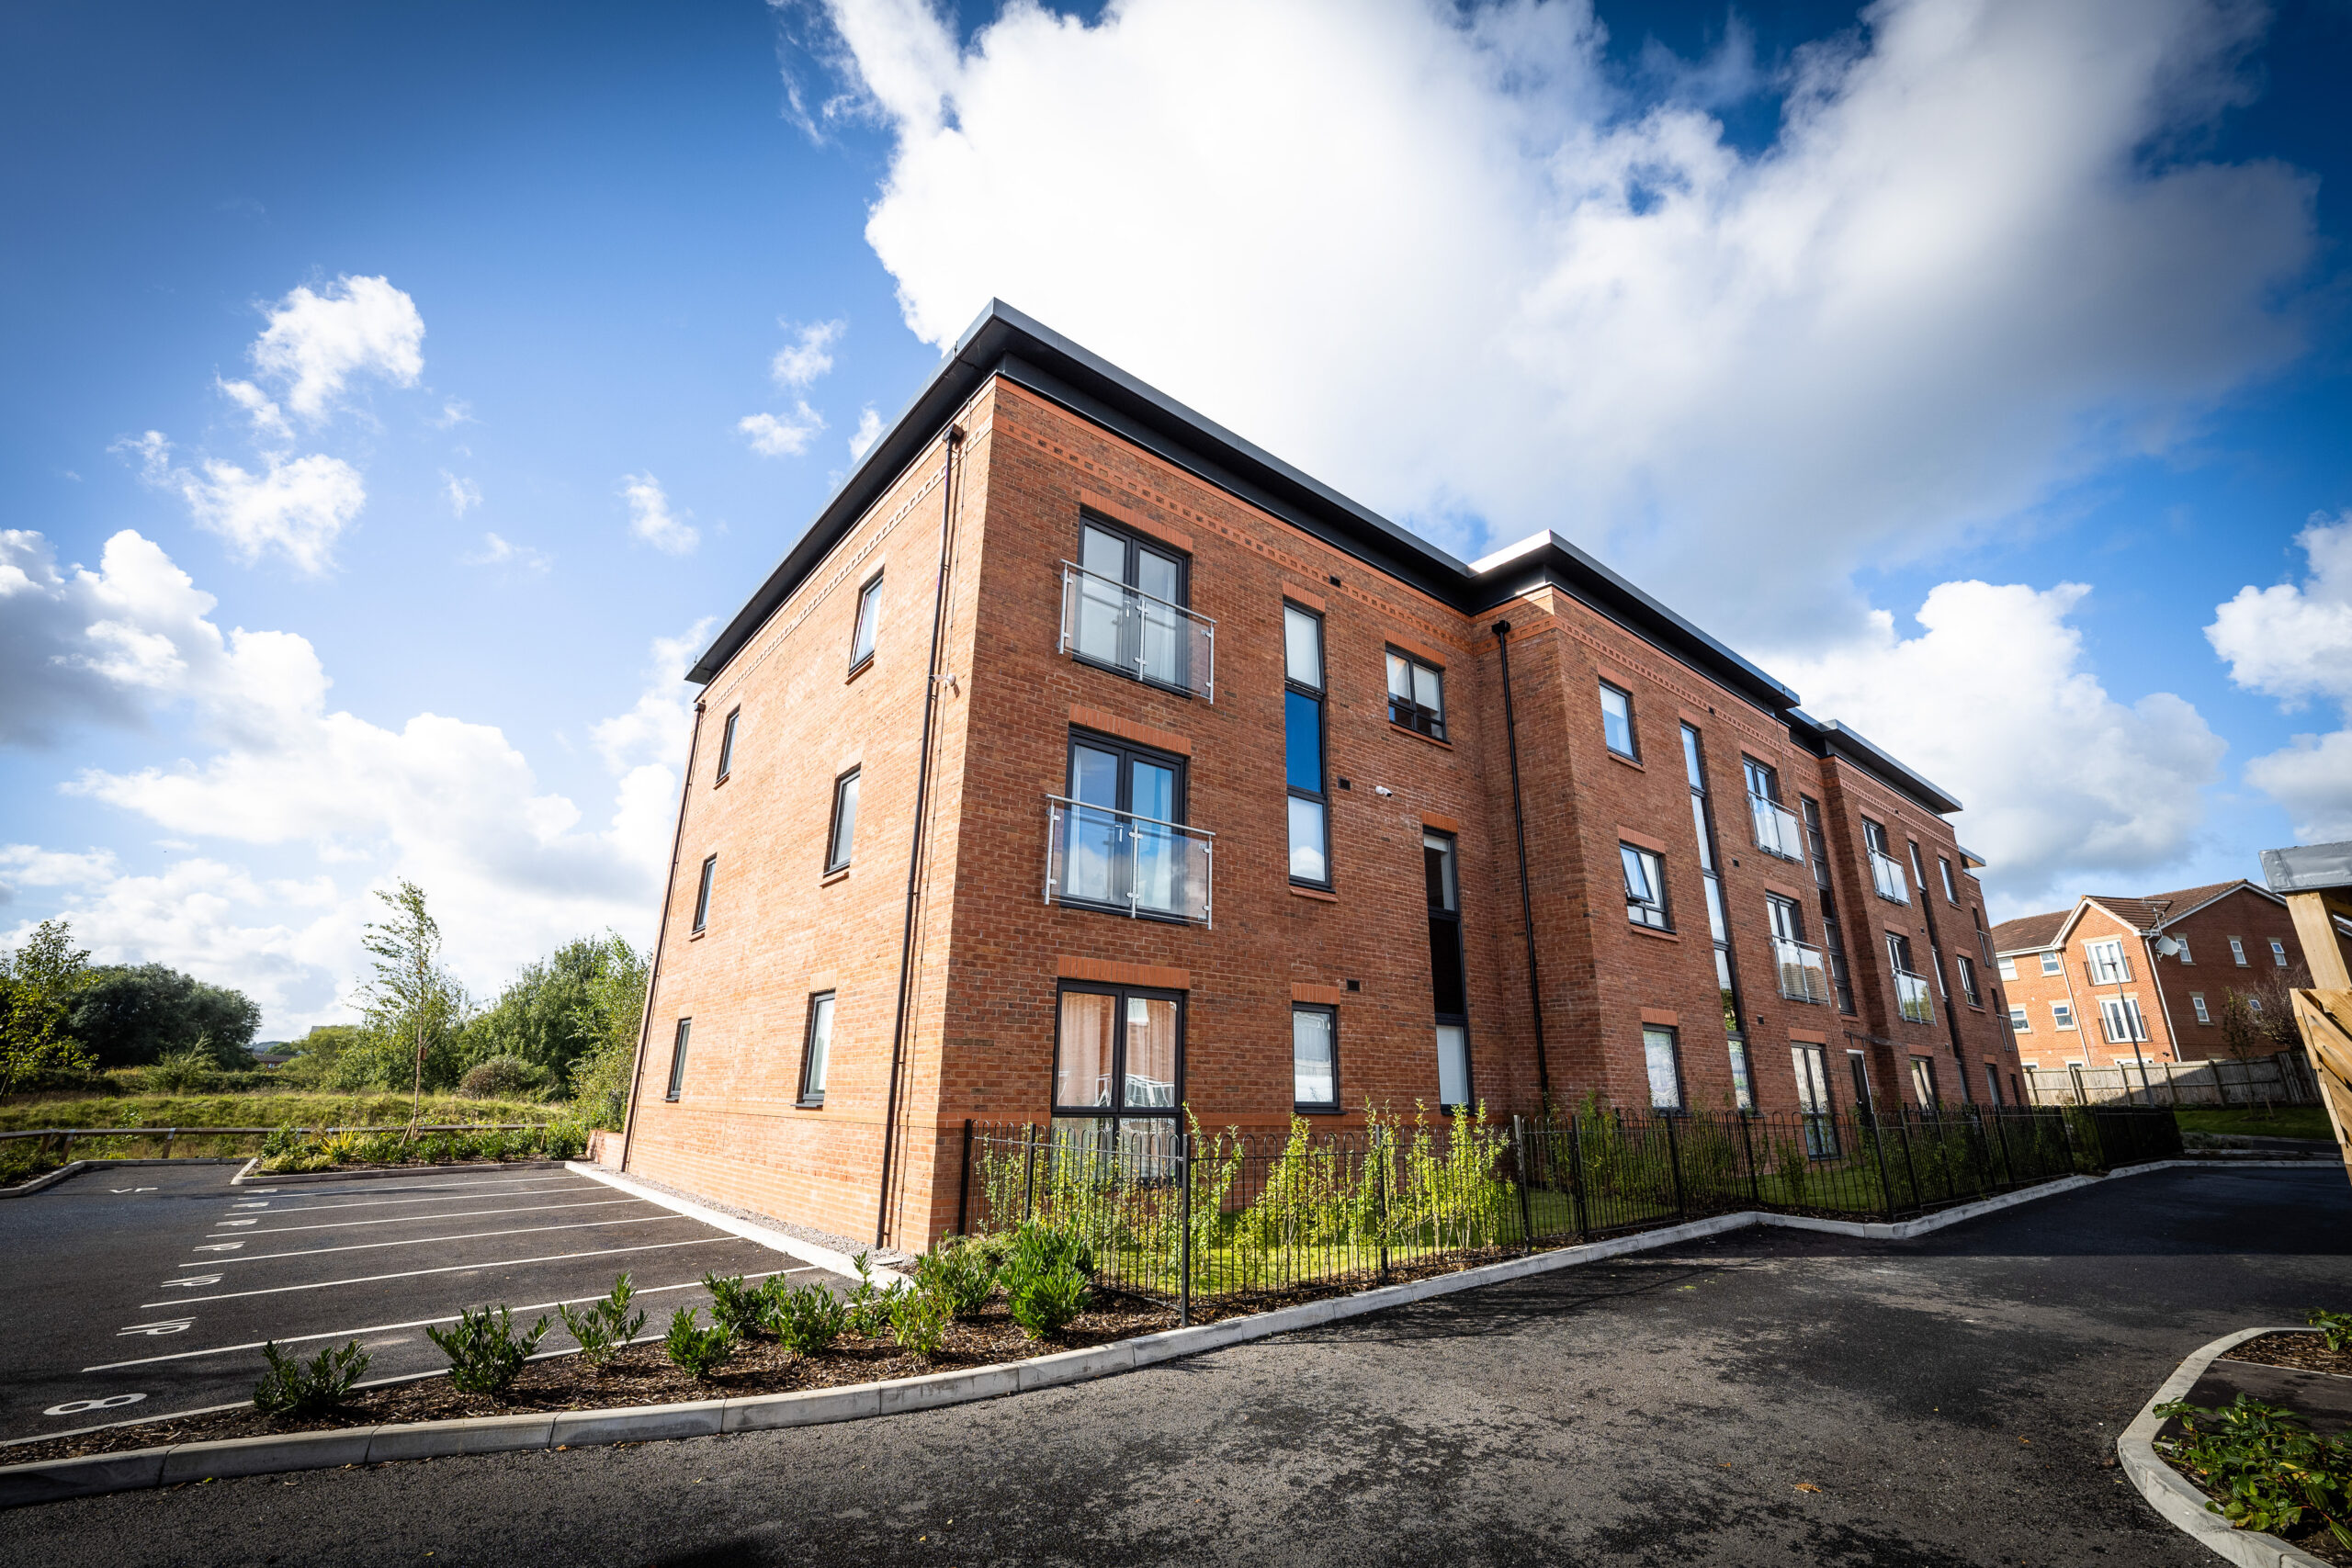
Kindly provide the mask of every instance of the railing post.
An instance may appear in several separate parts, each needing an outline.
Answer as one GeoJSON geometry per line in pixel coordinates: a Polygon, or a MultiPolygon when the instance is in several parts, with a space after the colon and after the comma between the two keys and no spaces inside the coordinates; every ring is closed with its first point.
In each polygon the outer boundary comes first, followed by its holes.
{"type": "Polygon", "coordinates": [[[1897,1121],[1904,1161],[1910,1195],[1915,1204],[1924,1209],[1924,1198],[1919,1186],[1908,1135],[1908,1122],[1911,1117],[1908,1109],[1899,1107],[1897,1121]]]}
{"type": "Polygon", "coordinates": [[[1531,1178],[1524,1131],[1524,1117],[1514,1113],[1513,1122],[1513,1140],[1522,1224],[1523,1251],[1532,1253],[1534,1238],[1530,1192],[1531,1178]]]}
{"type": "Polygon", "coordinates": [[[1675,1118],[1669,1114],[1664,1117],[1669,1155],[1669,1166],[1673,1180],[1678,1222],[1687,1217],[1687,1206],[1683,1179],[1679,1160],[1679,1142],[1675,1130],[1675,1118]]]}
{"type": "Polygon", "coordinates": [[[967,1117],[963,1123],[962,1156],[959,1173],[956,1234],[960,1236],[967,1234],[968,1205],[968,1190],[974,1136],[974,1120],[967,1117]]]}
{"type": "Polygon", "coordinates": [[[1181,1232],[1179,1252],[1180,1282],[1179,1325],[1189,1325],[1192,1299],[1193,1169],[1192,1165],[1192,1142],[1189,1133],[1180,1130],[1176,1135],[1177,1167],[1181,1187],[1180,1206],[1181,1232]]]}
{"type": "Polygon", "coordinates": [[[1760,1183],[1756,1165],[1749,1123],[1751,1119],[1747,1113],[1740,1113],[1737,1117],[1750,1188],[1752,1205],[1760,1208],[1760,1183]]]}
{"type": "Polygon", "coordinates": [[[175,1127],[165,1130],[163,1156],[167,1162],[172,1156],[172,1151],[178,1129],[175,1127]]]}
{"type": "Polygon", "coordinates": [[[1384,1286],[1387,1282],[1389,1265],[1389,1234],[1387,1191],[1389,1166],[1385,1151],[1385,1132],[1376,1129],[1371,1141],[1373,1154],[1376,1162],[1375,1178],[1376,1220],[1379,1242],[1379,1280],[1384,1286]]]}
{"type": "Polygon", "coordinates": [[[1577,1118],[1572,1108],[1567,1123],[1570,1179],[1578,1240],[1589,1243],[1590,1235],[1577,1118]]]}
{"type": "Polygon", "coordinates": [[[1034,1216],[1034,1202],[1036,1147],[1036,1128],[1034,1122],[1025,1126],[1026,1142],[1023,1224],[1026,1224],[1034,1216]]]}

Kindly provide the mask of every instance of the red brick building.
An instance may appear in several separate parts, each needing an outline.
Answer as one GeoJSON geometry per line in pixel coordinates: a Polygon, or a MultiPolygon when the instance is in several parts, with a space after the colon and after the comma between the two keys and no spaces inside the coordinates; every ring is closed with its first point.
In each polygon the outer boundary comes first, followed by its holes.
{"type": "Polygon", "coordinates": [[[2084,896],[2069,908],[2001,922],[1993,932],[1993,943],[2021,1060],[2037,1069],[2064,1073],[2070,1066],[2138,1069],[2229,1056],[2220,1022],[2224,998],[2233,991],[2278,1006],[2280,987],[2311,984],[2303,950],[2284,901],[2256,883],[2239,880],[2143,897],[2084,896]]]}
{"type": "Polygon", "coordinates": [[[1204,1126],[1360,1122],[1365,1109],[1476,1102],[1498,1118],[1574,1102],[1775,1110],[2015,1098],[2018,1080],[1971,859],[1943,820],[1958,803],[1851,731],[1801,712],[1795,694],[1555,534],[1463,564],[1003,306],[993,305],[696,665],[697,720],[623,1157],[633,1171],[792,1221],[916,1247],[953,1225],[964,1120],[1061,1118],[1148,1141],[1189,1107],[1204,1126]]]}

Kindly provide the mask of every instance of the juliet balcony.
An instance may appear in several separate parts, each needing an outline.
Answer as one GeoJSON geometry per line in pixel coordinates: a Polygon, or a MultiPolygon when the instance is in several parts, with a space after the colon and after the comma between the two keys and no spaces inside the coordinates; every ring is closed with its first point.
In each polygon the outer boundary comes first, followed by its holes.
{"type": "Polygon", "coordinates": [[[1822,949],[1790,938],[1774,937],[1773,944],[1779,988],[1783,998],[1815,1004],[1826,1004],[1830,1000],[1831,987],[1822,949]]]}
{"type": "Polygon", "coordinates": [[[1141,918],[1213,926],[1213,832],[1048,795],[1049,822],[1044,901],[1141,918]]]}
{"type": "Polygon", "coordinates": [[[1934,1016],[1926,978],[1910,971],[1897,970],[1894,974],[1900,1016],[1907,1021],[1921,1023],[1932,1023],[1934,1016]]]}
{"type": "Polygon", "coordinates": [[[1900,863],[1890,856],[1872,851],[1868,855],[1874,889],[1880,897],[1895,904],[1907,906],[1911,903],[1904,870],[1900,863]]]}
{"type": "Polygon", "coordinates": [[[1064,560],[1062,569],[1059,651],[1121,675],[1215,702],[1215,622],[1186,608],[1064,560]]]}
{"type": "Polygon", "coordinates": [[[1748,797],[1757,848],[1770,854],[1802,864],[1804,858],[1803,830],[1797,816],[1764,795],[1751,794],[1748,797]]]}

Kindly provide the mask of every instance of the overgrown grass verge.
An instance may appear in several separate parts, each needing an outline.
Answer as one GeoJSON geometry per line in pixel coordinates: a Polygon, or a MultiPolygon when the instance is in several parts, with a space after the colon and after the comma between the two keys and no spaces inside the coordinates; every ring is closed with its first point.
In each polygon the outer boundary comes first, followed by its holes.
{"type": "Polygon", "coordinates": [[[2200,1108],[2186,1107],[2177,1108],[2174,1115],[2182,1132],[2215,1135],[2284,1137],[2332,1141],[2334,1135],[2324,1109],[2318,1106],[2278,1106],[2268,1111],[2256,1107],[2200,1108]]]}
{"type": "MultiPolygon", "coordinates": [[[[31,1098],[0,1107],[0,1132],[51,1127],[128,1129],[220,1126],[377,1126],[406,1123],[412,1111],[409,1095],[279,1090],[265,1093],[144,1094],[66,1099],[31,1098]]],[[[424,1099],[421,1120],[429,1123],[483,1122],[547,1122],[568,1119],[569,1104],[519,1100],[477,1100],[434,1094],[424,1099]]]]}
{"type": "Polygon", "coordinates": [[[339,1134],[331,1137],[306,1136],[284,1128],[264,1141],[260,1171],[272,1174],[292,1174],[358,1167],[426,1166],[469,1162],[580,1158],[586,1149],[586,1130],[576,1122],[561,1122],[518,1129],[479,1132],[426,1132],[413,1139],[402,1131],[339,1134]]]}

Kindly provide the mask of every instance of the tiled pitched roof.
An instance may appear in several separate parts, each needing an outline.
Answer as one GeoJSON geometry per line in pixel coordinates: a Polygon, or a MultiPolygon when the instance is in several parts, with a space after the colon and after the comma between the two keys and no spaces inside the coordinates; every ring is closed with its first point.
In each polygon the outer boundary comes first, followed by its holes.
{"type": "Polygon", "coordinates": [[[2141,931],[2154,930],[2164,919],[2178,917],[2244,884],[2245,878],[2226,882],[2143,897],[2092,895],[2092,899],[2141,931]]]}
{"type": "Polygon", "coordinates": [[[1990,933],[1994,952],[2003,953],[2039,949],[2050,946],[2074,909],[2069,908],[2010,919],[1994,926],[1990,933]]]}

